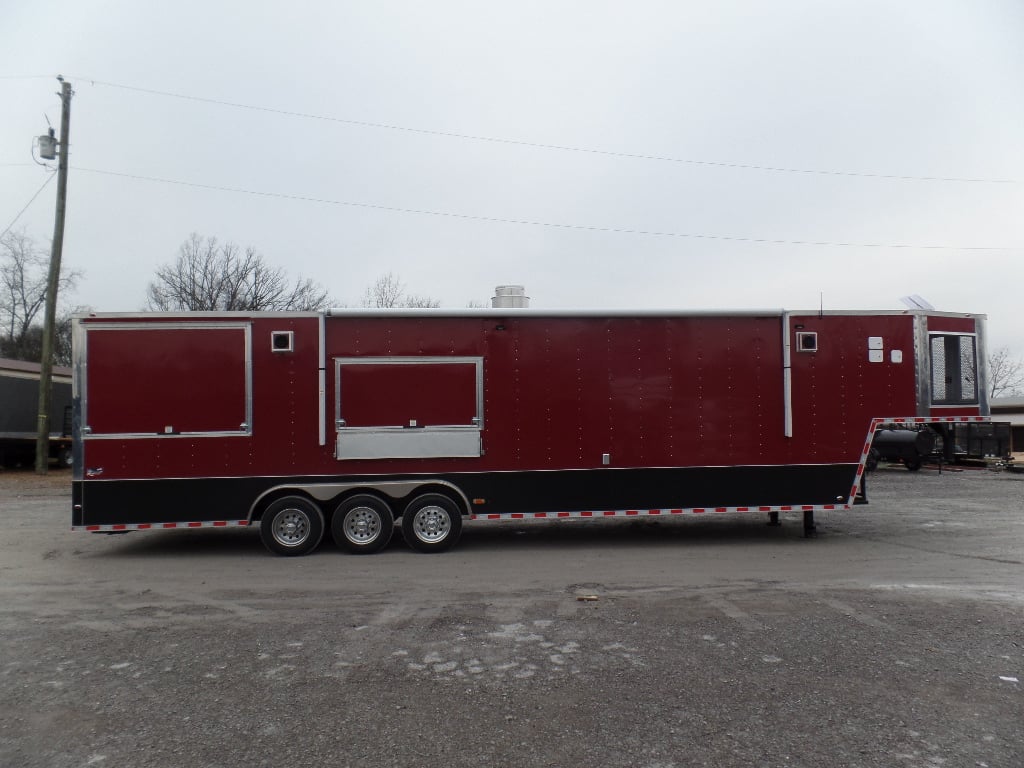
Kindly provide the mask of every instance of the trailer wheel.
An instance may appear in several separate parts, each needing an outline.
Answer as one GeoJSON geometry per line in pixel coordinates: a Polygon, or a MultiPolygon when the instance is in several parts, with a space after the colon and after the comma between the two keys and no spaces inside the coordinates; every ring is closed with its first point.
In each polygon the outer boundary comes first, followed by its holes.
{"type": "Polygon", "coordinates": [[[462,516],[458,505],[446,496],[428,493],[415,497],[405,509],[402,518],[402,529],[405,540],[414,549],[420,552],[429,553],[444,551],[454,545],[460,536],[462,528],[462,516]]]}
{"type": "Polygon", "coordinates": [[[880,455],[876,449],[872,448],[867,457],[865,467],[866,471],[871,472],[875,471],[879,465],[880,455]]]}
{"type": "Polygon", "coordinates": [[[922,467],[922,460],[918,458],[904,460],[905,465],[908,470],[912,472],[920,470],[922,467]]]}
{"type": "Polygon", "coordinates": [[[318,506],[305,497],[297,496],[287,496],[272,502],[263,513],[260,528],[261,539],[269,550],[279,555],[292,556],[304,555],[316,548],[322,538],[324,531],[324,517],[318,506]]]}
{"type": "Polygon", "coordinates": [[[394,530],[394,516],[386,502],[376,496],[368,494],[360,494],[344,500],[334,511],[331,528],[332,537],[337,545],[342,549],[352,553],[365,554],[374,553],[384,548],[390,540],[394,530]]]}

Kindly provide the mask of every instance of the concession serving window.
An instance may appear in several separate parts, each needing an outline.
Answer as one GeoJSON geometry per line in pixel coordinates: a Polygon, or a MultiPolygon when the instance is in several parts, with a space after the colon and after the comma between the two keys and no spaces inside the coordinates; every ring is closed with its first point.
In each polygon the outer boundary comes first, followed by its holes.
{"type": "Polygon", "coordinates": [[[252,416],[251,333],[248,323],[112,322],[85,326],[84,387],[81,406],[84,431],[88,438],[174,436],[201,437],[251,435],[252,416]]]}
{"type": "Polygon", "coordinates": [[[335,357],[336,459],[478,457],[482,455],[481,434],[483,427],[483,359],[479,357],[335,357]]]}

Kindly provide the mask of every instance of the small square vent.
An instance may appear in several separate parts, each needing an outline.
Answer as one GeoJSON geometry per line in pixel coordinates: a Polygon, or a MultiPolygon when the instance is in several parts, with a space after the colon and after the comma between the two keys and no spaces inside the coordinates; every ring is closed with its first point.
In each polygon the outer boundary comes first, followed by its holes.
{"type": "Polygon", "coordinates": [[[288,353],[294,351],[294,331],[273,331],[271,335],[271,347],[273,352],[278,353],[288,353]]]}
{"type": "Polygon", "coordinates": [[[797,350],[801,352],[818,352],[818,340],[816,332],[800,331],[796,333],[797,350]]]}

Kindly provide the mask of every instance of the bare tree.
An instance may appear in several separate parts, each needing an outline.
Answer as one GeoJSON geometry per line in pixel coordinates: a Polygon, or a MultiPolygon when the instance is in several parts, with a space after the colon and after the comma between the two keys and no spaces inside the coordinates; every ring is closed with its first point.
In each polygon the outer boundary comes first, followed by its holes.
{"type": "Polygon", "coordinates": [[[204,238],[193,232],[180,247],[176,262],[158,267],[155,279],[147,288],[147,309],[159,311],[241,311],[290,310],[309,311],[326,309],[332,302],[327,290],[309,279],[298,278],[293,283],[283,269],[269,266],[261,255],[250,246],[243,251],[233,243],[219,244],[215,237],[204,238]]]}
{"type": "Polygon", "coordinates": [[[1004,346],[993,351],[988,357],[989,379],[989,394],[991,398],[1014,396],[1020,395],[1024,384],[1024,362],[1011,356],[1009,348],[1004,346]]]}
{"type": "Polygon", "coordinates": [[[384,308],[402,307],[409,308],[435,308],[440,307],[440,301],[429,297],[405,293],[405,286],[395,274],[389,272],[379,277],[372,285],[367,287],[361,305],[365,307],[384,308]]]}
{"type": "MultiPolygon", "coordinates": [[[[72,343],[73,333],[73,317],[74,313],[88,312],[91,308],[84,306],[77,306],[73,310],[59,314],[55,319],[53,355],[54,353],[54,365],[72,366],[73,358],[73,347],[72,343]]],[[[41,337],[39,357],[41,358],[41,337]]]]}
{"type": "Polygon", "coordinates": [[[423,296],[414,294],[409,294],[404,297],[401,306],[412,308],[440,308],[440,301],[427,296],[423,296]]]}
{"type": "Polygon", "coordinates": [[[397,276],[390,272],[381,276],[371,285],[366,288],[362,302],[364,307],[388,308],[397,306],[405,288],[397,276]]]}
{"type": "MultiPolygon", "coordinates": [[[[4,234],[0,241],[0,320],[2,324],[0,331],[0,355],[17,359],[38,361],[40,357],[42,328],[37,322],[45,306],[49,255],[24,233],[11,231],[4,234]]],[[[62,272],[58,285],[58,295],[73,288],[81,275],[79,271],[62,272]]],[[[69,356],[58,350],[57,362],[65,362],[69,356]]]]}
{"type": "MultiPolygon", "coordinates": [[[[0,357],[5,357],[36,362],[41,361],[43,328],[42,324],[33,324],[16,344],[8,344],[5,339],[0,339],[0,357]]],[[[53,354],[53,361],[55,365],[71,366],[72,362],[72,330],[74,313],[89,311],[88,308],[78,307],[70,312],[61,312],[55,319],[53,354]]]]}

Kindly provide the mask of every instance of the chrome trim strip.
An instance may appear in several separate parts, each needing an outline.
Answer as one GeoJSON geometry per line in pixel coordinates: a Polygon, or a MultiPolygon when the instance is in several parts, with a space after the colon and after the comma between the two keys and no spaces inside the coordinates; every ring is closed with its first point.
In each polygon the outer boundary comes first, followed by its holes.
{"type": "Polygon", "coordinates": [[[931,378],[931,359],[929,337],[928,319],[927,315],[917,315],[914,319],[914,342],[915,372],[916,412],[918,416],[927,416],[930,410],[932,397],[931,378]]]}
{"type": "Polygon", "coordinates": [[[83,428],[85,424],[86,392],[87,350],[85,329],[80,320],[72,320],[72,481],[79,481],[83,480],[84,457],[83,428]]]}
{"type": "Polygon", "coordinates": [[[792,377],[792,353],[790,339],[791,332],[790,325],[790,315],[787,311],[782,314],[783,389],[784,407],[784,436],[788,438],[793,437],[792,377]]]}
{"type": "Polygon", "coordinates": [[[245,429],[239,431],[246,435],[252,435],[254,426],[253,423],[253,368],[252,345],[252,323],[244,323],[245,387],[246,392],[245,399],[245,429]]]}
{"type": "Polygon", "coordinates": [[[987,348],[987,317],[980,316],[975,320],[976,342],[975,352],[977,356],[976,367],[978,394],[978,402],[979,412],[988,417],[991,413],[989,398],[989,374],[987,348]]]}
{"type": "Polygon", "coordinates": [[[326,329],[325,315],[320,314],[318,325],[318,442],[319,446],[326,446],[326,341],[325,337],[326,329]]]}
{"type": "Polygon", "coordinates": [[[251,430],[246,432],[240,431],[196,432],[184,432],[167,434],[163,433],[130,433],[92,434],[84,435],[84,439],[90,441],[119,440],[138,440],[143,439],[166,440],[204,438],[237,438],[242,437],[247,438],[251,436],[251,430]]]}

